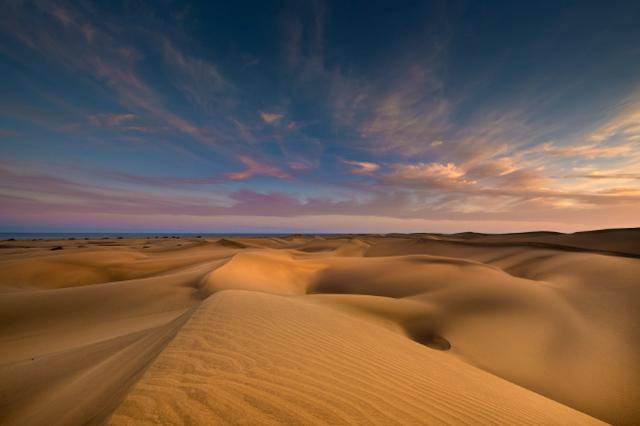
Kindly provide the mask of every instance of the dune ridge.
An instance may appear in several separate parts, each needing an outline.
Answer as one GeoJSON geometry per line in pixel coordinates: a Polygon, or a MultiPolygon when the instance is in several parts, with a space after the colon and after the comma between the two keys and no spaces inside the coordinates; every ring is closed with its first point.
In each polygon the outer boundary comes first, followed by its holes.
{"type": "Polygon", "coordinates": [[[640,298],[640,233],[634,229],[572,234],[538,233],[497,235],[465,234],[368,235],[327,237],[138,239],[40,242],[4,242],[0,262],[0,424],[12,424],[287,424],[639,424],[640,298]]]}

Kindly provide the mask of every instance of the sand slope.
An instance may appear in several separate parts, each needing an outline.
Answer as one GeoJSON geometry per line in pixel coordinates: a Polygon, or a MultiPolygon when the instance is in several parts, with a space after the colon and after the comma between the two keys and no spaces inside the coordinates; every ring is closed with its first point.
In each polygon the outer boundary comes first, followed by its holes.
{"type": "Polygon", "coordinates": [[[479,234],[209,239],[140,239],[40,242],[3,242],[0,261],[0,424],[255,424],[595,424],[601,421],[629,425],[640,423],[640,258],[638,230],[614,230],[575,234],[539,233],[484,236],[479,234]]]}
{"type": "Polygon", "coordinates": [[[597,424],[596,420],[475,368],[441,351],[428,350],[401,335],[340,312],[296,298],[235,290],[215,294],[203,303],[188,323],[160,356],[112,417],[111,423],[116,425],[152,424],[159,419],[177,424],[427,424],[597,424]]]}

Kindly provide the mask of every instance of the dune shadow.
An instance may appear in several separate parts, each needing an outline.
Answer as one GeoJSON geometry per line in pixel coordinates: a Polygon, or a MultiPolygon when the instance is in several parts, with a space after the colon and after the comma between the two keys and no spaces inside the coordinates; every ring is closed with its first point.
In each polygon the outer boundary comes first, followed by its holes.
{"type": "Polygon", "coordinates": [[[416,342],[428,347],[432,349],[444,351],[451,349],[451,345],[449,341],[443,337],[436,333],[432,331],[427,331],[425,332],[410,332],[409,336],[416,342]]]}

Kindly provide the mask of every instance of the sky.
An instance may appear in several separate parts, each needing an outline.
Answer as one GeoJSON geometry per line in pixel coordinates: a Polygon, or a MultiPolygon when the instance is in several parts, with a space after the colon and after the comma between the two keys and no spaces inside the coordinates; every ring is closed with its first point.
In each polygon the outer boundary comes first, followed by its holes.
{"type": "Polygon", "coordinates": [[[112,1],[108,2],[0,0],[0,232],[114,231],[219,232],[513,232],[533,230],[572,231],[640,225],[640,2],[634,1],[265,1],[112,1]]]}

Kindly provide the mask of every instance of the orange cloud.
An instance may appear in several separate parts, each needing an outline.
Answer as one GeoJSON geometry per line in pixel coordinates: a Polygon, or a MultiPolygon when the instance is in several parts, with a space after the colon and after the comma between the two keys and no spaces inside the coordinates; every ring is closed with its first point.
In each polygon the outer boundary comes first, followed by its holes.
{"type": "Polygon", "coordinates": [[[393,177],[401,180],[414,181],[456,181],[460,178],[465,175],[464,171],[452,163],[440,164],[442,163],[418,163],[416,164],[406,164],[394,166],[394,172],[390,175],[393,177]]]}
{"type": "Polygon", "coordinates": [[[580,157],[588,159],[618,157],[635,153],[635,151],[631,145],[605,146],[599,146],[594,144],[588,145],[561,147],[555,147],[551,144],[544,144],[542,147],[542,152],[551,155],[562,157],[580,157]]]}
{"type": "Polygon", "coordinates": [[[268,124],[272,124],[276,123],[281,120],[284,116],[285,115],[274,113],[264,112],[260,112],[260,116],[263,121],[264,122],[268,124]]]}
{"type": "Polygon", "coordinates": [[[636,98],[626,102],[621,111],[613,118],[601,126],[589,135],[589,140],[596,142],[602,142],[610,139],[614,137],[619,137],[627,141],[636,141],[640,140],[640,96],[636,96],[636,98]]]}

